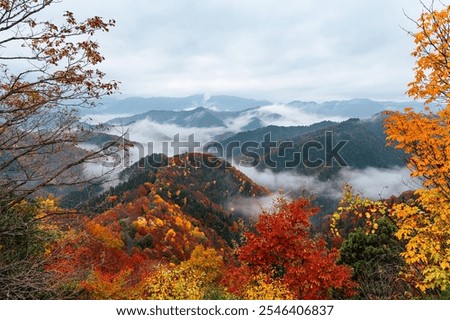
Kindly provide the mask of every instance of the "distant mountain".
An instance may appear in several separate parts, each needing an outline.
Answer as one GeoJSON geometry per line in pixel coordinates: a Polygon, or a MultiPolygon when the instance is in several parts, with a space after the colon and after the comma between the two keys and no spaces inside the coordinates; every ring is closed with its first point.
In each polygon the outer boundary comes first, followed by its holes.
{"type": "Polygon", "coordinates": [[[339,171],[340,166],[335,163],[328,167],[324,165],[314,168],[309,168],[301,163],[294,168],[287,167],[284,163],[287,159],[294,160],[294,153],[305,157],[303,146],[313,143],[320,143],[310,149],[310,161],[317,159],[325,161],[324,149],[318,150],[326,144],[325,138],[328,132],[333,141],[329,141],[333,148],[341,141],[347,141],[339,151],[345,161],[351,168],[362,169],[369,167],[384,168],[404,165],[405,154],[391,147],[386,147],[386,138],[382,122],[384,116],[380,114],[364,120],[354,118],[341,122],[324,121],[308,126],[296,126],[292,127],[270,126],[226,136],[220,142],[226,151],[234,150],[232,155],[229,151],[226,155],[229,160],[232,156],[236,162],[246,157],[239,148],[225,148],[238,142],[241,146],[247,142],[254,142],[260,144],[260,148],[252,148],[248,150],[264,156],[258,167],[262,169],[268,168],[275,171],[294,170],[299,173],[316,175],[320,178],[326,180],[339,171]],[[273,147],[270,154],[264,154],[261,144],[269,133],[272,142],[277,144],[277,147],[273,147]],[[275,162],[276,166],[271,168],[270,162],[275,162]],[[283,144],[290,141],[291,145],[283,144]]]}
{"type": "MultiPolygon", "coordinates": [[[[404,165],[406,157],[404,153],[392,147],[386,146],[386,137],[382,123],[383,118],[380,114],[367,120],[352,119],[320,129],[314,132],[309,133],[290,139],[294,144],[292,149],[288,148],[283,150],[273,149],[270,155],[271,159],[276,163],[275,171],[290,170],[284,166],[285,159],[294,159],[294,152],[302,152],[302,147],[311,142],[317,142],[325,148],[311,148],[309,157],[312,161],[319,160],[323,162],[320,166],[316,167],[307,164],[308,159],[304,159],[304,164],[296,166],[294,170],[302,174],[315,175],[321,180],[325,181],[332,178],[338,173],[342,166],[333,160],[332,165],[326,165],[325,145],[326,147],[327,132],[330,149],[338,145],[342,141],[346,141],[339,150],[339,154],[348,166],[353,169],[363,169],[368,167],[381,168],[388,168],[404,165]]],[[[267,160],[260,163],[261,168],[266,167],[267,160]]],[[[269,158],[269,153],[264,156],[269,158]]]]}
{"type": "Polygon", "coordinates": [[[224,123],[216,113],[203,107],[199,107],[189,111],[166,111],[154,110],[144,113],[128,117],[123,117],[115,118],[107,122],[107,124],[114,125],[128,125],[144,119],[160,124],[173,124],[178,126],[187,128],[194,127],[210,128],[211,127],[225,127],[224,123]]]}
{"type": "Polygon", "coordinates": [[[299,108],[291,106],[281,105],[271,105],[273,106],[257,107],[238,112],[224,111],[216,111],[208,108],[200,107],[187,111],[180,111],[152,110],[144,113],[131,116],[119,117],[110,120],[104,125],[111,126],[131,126],[139,121],[146,120],[155,124],[168,125],[173,125],[185,128],[223,128],[224,132],[229,131],[233,132],[246,131],[262,128],[271,125],[277,125],[283,127],[313,124],[320,121],[324,118],[339,121],[345,120],[345,118],[332,116],[331,117],[323,116],[318,117],[303,111],[299,108]]]}
{"type": "Polygon", "coordinates": [[[350,118],[366,118],[386,110],[398,110],[400,111],[407,107],[412,107],[419,110],[423,107],[422,103],[413,101],[405,102],[376,101],[368,99],[350,99],[352,100],[336,101],[329,101],[321,103],[296,101],[290,102],[288,105],[296,107],[308,113],[318,114],[330,116],[338,116],[350,118]]]}
{"type": "MultiPolygon", "coordinates": [[[[284,127],[305,125],[309,125],[326,120],[338,122],[353,118],[365,119],[386,110],[402,110],[408,106],[419,109],[423,106],[417,102],[383,102],[366,99],[356,99],[344,101],[331,101],[322,103],[295,101],[288,104],[273,104],[253,106],[262,101],[251,100],[254,102],[242,103],[241,106],[251,106],[251,108],[237,111],[225,111],[221,108],[205,103],[201,106],[188,110],[177,110],[180,101],[173,98],[167,98],[167,110],[149,110],[145,112],[136,114],[136,109],[128,107],[128,112],[133,111],[135,115],[118,117],[108,121],[107,125],[127,126],[142,120],[147,120],[156,124],[168,124],[186,128],[223,128],[227,131],[235,132],[248,131],[272,125],[284,127]]],[[[239,100],[242,98],[227,97],[230,101],[239,100]]]]}
{"type": "Polygon", "coordinates": [[[250,122],[241,128],[243,131],[247,131],[256,129],[261,128],[265,125],[264,124],[261,119],[257,118],[258,117],[254,117],[250,119],[250,122]]]}
{"type": "Polygon", "coordinates": [[[264,100],[257,100],[225,95],[210,96],[206,95],[194,95],[180,98],[168,97],[152,97],[148,98],[138,97],[133,97],[122,99],[113,98],[109,97],[102,99],[101,103],[97,108],[82,110],[83,114],[96,114],[100,113],[115,114],[135,114],[144,113],[151,110],[175,110],[179,111],[188,109],[192,109],[200,107],[223,111],[239,111],[260,106],[271,105],[271,102],[264,100]]]}
{"type": "MultiPolygon", "coordinates": [[[[241,145],[249,141],[260,142],[264,141],[264,137],[268,134],[270,134],[272,141],[276,142],[289,140],[295,137],[297,137],[308,133],[315,132],[323,128],[327,128],[333,126],[337,124],[336,122],[328,121],[324,121],[308,126],[293,126],[289,127],[273,126],[273,125],[243,132],[240,132],[234,135],[227,137],[219,142],[224,146],[230,145],[237,142],[241,145]]],[[[255,150],[262,155],[262,149],[255,150]]],[[[229,153],[225,156],[230,157],[232,153],[229,153]]]]}
{"type": "MultiPolygon", "coordinates": [[[[231,148],[226,148],[226,146],[237,143],[242,146],[247,142],[257,143],[260,147],[252,147],[247,150],[258,154],[262,156],[258,169],[270,169],[276,172],[293,170],[300,174],[315,175],[321,180],[328,180],[341,169],[341,165],[333,161],[332,165],[326,165],[325,147],[328,142],[328,149],[331,150],[341,142],[346,141],[338,150],[343,159],[350,168],[363,169],[368,167],[381,168],[387,168],[404,165],[405,154],[400,151],[386,145],[386,137],[382,123],[383,115],[376,115],[368,119],[357,119],[353,118],[339,123],[330,121],[325,121],[308,126],[287,127],[269,126],[229,136],[220,141],[225,150],[231,151],[231,148]],[[276,144],[271,149],[270,153],[265,153],[261,145],[266,134],[270,134],[272,143],[276,144]],[[286,163],[299,157],[302,161],[294,167],[289,167],[286,163]],[[306,157],[305,149],[308,145],[313,146],[309,148],[309,161],[306,157]],[[316,160],[323,162],[320,166],[310,164],[316,160]]],[[[242,149],[233,148],[233,154],[227,152],[226,157],[235,161],[244,160],[246,155],[242,153],[242,149]]]]}

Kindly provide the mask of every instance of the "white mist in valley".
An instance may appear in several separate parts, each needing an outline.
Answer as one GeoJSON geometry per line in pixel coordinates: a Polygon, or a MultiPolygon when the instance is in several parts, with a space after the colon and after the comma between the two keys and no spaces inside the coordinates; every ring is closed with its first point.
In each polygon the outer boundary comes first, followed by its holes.
{"type": "Polygon", "coordinates": [[[314,176],[301,175],[291,171],[274,172],[267,169],[260,171],[253,167],[243,167],[241,166],[236,168],[240,170],[256,183],[265,187],[274,192],[281,190],[300,194],[304,192],[308,194],[324,196],[333,199],[339,199],[342,195],[343,185],[346,183],[353,187],[355,191],[369,198],[374,199],[387,198],[392,195],[396,196],[400,195],[404,191],[416,189],[420,185],[420,181],[410,177],[410,172],[407,167],[381,168],[376,168],[370,167],[362,169],[343,168],[333,180],[321,181],[314,176]]]}
{"type": "Polygon", "coordinates": [[[256,183],[271,190],[271,194],[267,196],[258,198],[241,198],[241,197],[230,199],[227,204],[228,209],[252,217],[271,210],[277,198],[281,197],[291,201],[293,197],[305,194],[330,199],[337,202],[343,195],[343,185],[347,184],[353,187],[354,191],[364,196],[374,200],[389,198],[391,196],[398,196],[403,192],[416,189],[420,186],[420,181],[410,177],[410,171],[405,167],[395,167],[387,169],[369,167],[365,169],[355,169],[347,168],[341,169],[338,175],[333,180],[325,181],[321,181],[313,176],[300,175],[291,171],[276,172],[266,169],[260,171],[253,167],[248,167],[236,166],[240,170],[256,183]]]}

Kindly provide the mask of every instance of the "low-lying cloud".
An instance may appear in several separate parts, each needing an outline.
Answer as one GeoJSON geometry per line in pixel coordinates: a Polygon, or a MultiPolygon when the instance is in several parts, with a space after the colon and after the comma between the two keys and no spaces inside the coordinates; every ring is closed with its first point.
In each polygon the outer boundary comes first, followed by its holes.
{"type": "Polygon", "coordinates": [[[339,182],[334,181],[326,182],[322,182],[312,176],[299,175],[290,171],[286,171],[277,173],[267,169],[260,171],[253,167],[241,167],[243,166],[237,168],[244,173],[256,183],[269,189],[274,192],[282,191],[289,192],[299,192],[306,191],[311,194],[324,194],[324,193],[338,197],[337,192],[330,193],[330,190],[335,190],[339,189],[339,182]]]}
{"type": "Polygon", "coordinates": [[[331,199],[339,199],[342,195],[342,188],[344,183],[351,185],[356,191],[371,199],[375,199],[386,198],[392,195],[397,196],[405,191],[418,188],[421,185],[419,181],[411,178],[409,170],[405,167],[395,167],[387,169],[370,167],[365,169],[357,169],[345,168],[341,170],[334,180],[322,181],[313,176],[300,175],[291,171],[286,171],[278,173],[268,170],[258,171],[257,169],[249,167],[239,167],[237,168],[249,177],[256,183],[266,187],[275,192],[282,189],[288,192],[300,193],[304,192],[315,195],[324,196],[331,199]]]}
{"type": "MultiPolygon", "coordinates": [[[[124,168],[136,162],[141,158],[154,153],[164,153],[171,157],[177,153],[173,148],[171,144],[174,140],[174,136],[178,135],[180,143],[188,141],[190,135],[193,135],[195,141],[201,144],[193,151],[202,152],[204,147],[208,142],[220,140],[225,136],[229,136],[242,131],[244,127],[256,119],[255,118],[259,119],[262,126],[270,125],[289,126],[310,125],[325,120],[341,121],[346,119],[340,117],[319,115],[319,114],[308,113],[295,106],[276,104],[252,109],[242,112],[238,115],[231,113],[229,118],[224,118],[225,127],[185,127],[171,123],[159,123],[147,117],[141,119],[129,124],[112,126],[107,129],[106,133],[118,136],[124,136],[128,140],[136,143],[134,148],[130,148],[129,158],[123,160],[120,166],[124,168]]],[[[116,115],[100,114],[102,115],[87,115],[82,119],[91,124],[97,124],[118,116],[116,115]]],[[[90,151],[94,150],[95,146],[80,143],[80,147],[90,151]]],[[[284,177],[279,180],[289,181],[289,183],[296,183],[287,177],[284,177]]],[[[187,152],[188,148],[180,148],[179,153],[187,152]]]]}
{"type": "MultiPolygon", "coordinates": [[[[277,126],[306,126],[326,120],[337,121],[337,122],[346,120],[346,117],[334,116],[328,116],[303,110],[299,107],[282,104],[273,104],[241,112],[237,115],[233,113],[227,115],[219,114],[226,127],[183,127],[176,124],[166,123],[159,123],[148,117],[144,117],[138,121],[128,124],[113,126],[108,133],[121,135],[125,132],[129,132],[131,140],[142,143],[153,142],[172,139],[174,135],[179,134],[186,137],[191,134],[195,135],[197,141],[205,141],[210,140],[214,137],[226,133],[237,133],[243,130],[248,124],[252,123],[255,119],[259,119],[262,126],[274,125],[277,126]]],[[[102,123],[118,117],[118,115],[100,114],[102,115],[86,115],[82,120],[92,124],[102,123]]]]}
{"type": "Polygon", "coordinates": [[[357,192],[371,199],[376,200],[400,195],[402,192],[420,187],[420,181],[411,178],[409,170],[405,167],[395,167],[387,169],[370,167],[365,169],[357,169],[345,168],[341,170],[335,179],[327,181],[320,181],[316,177],[312,176],[299,175],[291,171],[287,171],[276,173],[267,169],[260,171],[252,167],[237,167],[256,183],[273,191],[269,196],[258,198],[241,198],[231,199],[228,204],[228,209],[244,214],[249,217],[257,217],[261,212],[268,211],[272,208],[275,200],[281,196],[289,200],[300,195],[311,195],[337,201],[342,197],[344,183],[349,184],[357,192]]]}
{"type": "Polygon", "coordinates": [[[289,198],[289,196],[273,193],[268,196],[261,197],[255,198],[233,198],[229,200],[225,206],[227,210],[248,216],[252,216],[256,217],[263,212],[268,212],[272,208],[275,203],[276,199],[281,196],[289,198]]]}
{"type": "Polygon", "coordinates": [[[339,175],[340,180],[349,184],[357,191],[372,199],[386,198],[392,195],[397,196],[405,191],[420,188],[420,180],[411,178],[409,169],[405,167],[396,167],[387,169],[370,167],[369,168],[358,170],[347,168],[342,169],[339,175]]]}
{"type": "Polygon", "coordinates": [[[263,126],[271,125],[288,127],[291,126],[306,126],[326,120],[339,122],[347,119],[346,117],[336,116],[328,116],[321,114],[306,111],[301,108],[292,105],[280,104],[275,104],[271,105],[267,105],[256,109],[252,109],[241,113],[239,117],[225,120],[225,122],[229,130],[238,132],[256,118],[260,120],[263,126]]]}

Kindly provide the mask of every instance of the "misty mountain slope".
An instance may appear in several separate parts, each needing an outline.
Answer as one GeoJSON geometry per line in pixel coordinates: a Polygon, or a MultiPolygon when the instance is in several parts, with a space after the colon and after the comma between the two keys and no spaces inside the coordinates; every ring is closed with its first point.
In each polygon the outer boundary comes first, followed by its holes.
{"type": "MultiPolygon", "coordinates": [[[[131,112],[135,115],[118,117],[108,121],[105,125],[110,127],[121,126],[130,129],[131,133],[139,134],[141,120],[145,122],[147,126],[158,126],[160,131],[173,131],[177,128],[189,128],[216,129],[215,135],[230,131],[235,133],[257,129],[272,125],[284,127],[303,126],[315,124],[326,120],[336,122],[344,121],[350,118],[359,118],[364,119],[388,109],[393,110],[401,110],[408,105],[420,109],[420,103],[414,102],[399,103],[395,102],[383,102],[366,99],[355,99],[346,101],[332,101],[320,103],[296,101],[286,104],[272,104],[255,106],[248,104],[252,108],[230,111],[223,108],[210,107],[205,104],[190,110],[177,110],[177,104],[170,106],[165,110],[149,110],[140,114],[136,109],[128,108],[127,113],[131,112]]],[[[165,102],[170,103],[171,99],[165,102]]],[[[159,131],[155,127],[154,131],[159,131]]]]}
{"type": "Polygon", "coordinates": [[[288,170],[293,170],[300,174],[314,175],[324,181],[332,178],[344,167],[352,169],[362,169],[370,167],[377,168],[383,168],[400,167],[404,166],[406,156],[402,151],[386,146],[386,137],[382,124],[383,118],[380,114],[367,120],[351,119],[292,139],[295,147],[282,150],[276,149],[269,154],[265,154],[265,159],[259,165],[260,169],[268,168],[267,163],[270,163],[268,156],[276,163],[275,168],[269,168],[277,172],[288,170]],[[345,163],[343,167],[334,160],[331,165],[326,165],[325,160],[326,132],[328,132],[328,137],[333,139],[328,139],[329,151],[330,151],[341,143],[345,143],[338,149],[338,153],[345,163]],[[294,152],[301,152],[303,147],[312,142],[320,144],[310,149],[309,156],[309,163],[304,153],[301,157],[303,162],[292,168],[286,167],[286,159],[294,159],[294,152]],[[317,160],[323,162],[320,166],[310,165],[317,160]],[[320,146],[324,146],[320,151],[320,146]]]}
{"type": "Polygon", "coordinates": [[[296,107],[306,112],[314,114],[318,114],[326,116],[338,116],[350,118],[367,118],[386,110],[396,110],[401,111],[407,107],[412,107],[420,111],[423,107],[422,103],[413,101],[407,102],[376,101],[368,99],[350,99],[352,100],[336,101],[328,101],[321,103],[297,101],[290,102],[288,105],[296,107]]]}
{"type": "MultiPolygon", "coordinates": [[[[236,133],[263,128],[267,126],[292,127],[307,126],[323,121],[323,117],[318,117],[314,115],[308,114],[294,107],[278,106],[266,106],[246,110],[239,112],[215,111],[201,107],[187,111],[167,111],[155,110],[144,113],[126,117],[115,118],[109,121],[104,125],[110,130],[129,131],[131,135],[131,140],[140,140],[134,136],[144,137],[148,140],[140,142],[146,143],[148,141],[160,141],[161,137],[173,136],[179,133],[189,134],[194,133],[210,139],[214,137],[228,132],[232,133],[236,133]]],[[[346,120],[331,116],[331,120],[338,121],[346,120]]],[[[291,131],[287,128],[289,136],[291,131]]]]}
{"type": "MultiPolygon", "coordinates": [[[[4,164],[3,168],[0,172],[0,180],[4,179],[21,185],[20,191],[25,192],[34,188],[53,176],[57,172],[64,170],[64,173],[53,179],[52,183],[33,194],[39,196],[46,196],[50,193],[56,197],[61,197],[76,191],[87,183],[98,183],[100,173],[86,170],[87,166],[95,166],[100,167],[101,163],[104,159],[100,150],[107,148],[115,143],[131,145],[133,143],[116,135],[105,132],[94,131],[96,128],[88,128],[83,127],[74,133],[78,136],[73,141],[67,140],[54,145],[55,146],[43,144],[37,153],[30,153],[29,158],[24,158],[21,162],[15,161],[9,162],[14,159],[13,154],[7,151],[0,154],[0,164],[4,164]],[[36,163],[40,165],[35,167],[36,163]]],[[[42,143],[44,137],[34,133],[29,133],[21,142],[29,145],[42,143]]],[[[108,172],[111,168],[103,168],[102,172],[108,172]]]]}
{"type": "Polygon", "coordinates": [[[257,118],[258,117],[255,117],[251,118],[249,123],[242,127],[241,130],[246,131],[254,130],[260,128],[261,128],[265,125],[264,124],[261,119],[257,118]]]}
{"type": "Polygon", "coordinates": [[[337,115],[346,117],[351,118],[362,118],[369,117],[384,110],[388,107],[382,103],[368,99],[351,99],[353,100],[339,101],[329,101],[321,103],[296,101],[288,103],[289,105],[298,107],[306,112],[315,113],[325,115],[337,115]]]}
{"type": "Polygon", "coordinates": [[[154,110],[128,117],[119,117],[108,121],[107,124],[112,125],[128,125],[144,119],[161,124],[173,124],[182,127],[190,128],[191,127],[205,128],[216,127],[225,127],[225,125],[221,119],[210,110],[199,106],[198,108],[188,111],[172,111],[154,110]]]}
{"type": "MultiPolygon", "coordinates": [[[[109,97],[104,98],[96,108],[88,108],[79,110],[82,115],[111,115],[118,114],[138,115],[153,111],[184,111],[205,108],[216,113],[221,119],[248,116],[248,119],[254,120],[253,127],[245,128],[247,130],[256,128],[258,119],[265,121],[267,126],[272,115],[272,120],[276,120],[276,115],[279,109],[291,108],[290,115],[296,117],[294,110],[310,116],[316,115],[315,121],[310,120],[306,123],[299,124],[311,124],[324,119],[333,120],[340,118],[366,118],[385,110],[402,110],[407,107],[412,107],[417,110],[423,110],[423,103],[412,101],[399,102],[383,101],[376,101],[364,98],[347,100],[327,101],[320,103],[308,101],[294,101],[287,103],[275,103],[264,100],[249,99],[233,96],[223,96],[195,95],[181,98],[167,97],[155,97],[151,98],[135,97],[120,99],[109,97]]],[[[285,110],[281,110],[281,117],[285,116],[285,110]]]]}
{"type": "MultiPolygon", "coordinates": [[[[121,99],[110,97],[106,97],[102,99],[100,104],[95,108],[80,109],[81,114],[99,114],[103,113],[114,114],[140,114],[145,113],[151,110],[174,111],[180,111],[202,107],[216,111],[239,112],[246,110],[264,106],[274,105],[274,103],[266,100],[244,98],[235,96],[198,94],[186,97],[152,97],[148,98],[140,97],[132,97],[121,99]]],[[[384,110],[402,110],[406,107],[412,107],[419,110],[423,107],[421,102],[408,101],[402,102],[378,101],[362,98],[359,99],[328,101],[320,103],[308,101],[293,101],[286,104],[300,109],[306,112],[314,114],[333,116],[364,118],[369,117],[384,110]]]]}
{"type": "MultiPolygon", "coordinates": [[[[315,131],[285,140],[293,142],[293,147],[275,148],[268,154],[264,154],[256,168],[251,170],[244,169],[255,181],[276,191],[273,187],[281,188],[294,196],[311,195],[315,198],[314,202],[321,210],[319,214],[312,219],[313,224],[319,224],[322,217],[332,213],[337,208],[342,189],[343,183],[348,183],[356,187],[361,193],[362,189],[367,192],[367,196],[377,199],[382,195],[389,196],[400,191],[408,190],[413,184],[409,178],[409,172],[405,167],[406,154],[399,150],[386,146],[386,137],[382,125],[383,117],[379,115],[367,120],[350,119],[341,123],[335,123],[315,131]],[[347,141],[338,152],[347,166],[342,166],[333,160],[332,165],[325,165],[325,152],[319,148],[326,145],[326,132],[332,135],[332,141],[329,140],[330,150],[339,145],[340,141],[347,141]],[[309,158],[312,164],[307,161],[302,147],[311,143],[316,147],[310,149],[309,158]],[[295,159],[293,152],[297,153],[297,159],[304,160],[293,165],[288,163],[295,159]],[[311,165],[318,160],[320,165],[311,165]]],[[[235,157],[236,162],[246,158],[242,157],[235,157]]]]}
{"type": "MultiPolygon", "coordinates": [[[[232,136],[220,141],[221,145],[225,147],[232,144],[233,143],[237,142],[241,145],[247,142],[251,141],[259,143],[263,142],[266,135],[270,134],[271,139],[276,142],[281,141],[285,141],[308,133],[315,132],[320,129],[329,127],[337,123],[330,121],[324,121],[308,126],[300,126],[284,127],[271,125],[266,127],[256,129],[238,133],[232,136]]],[[[264,150],[260,149],[256,151],[261,154],[264,150]]],[[[227,153],[226,156],[231,158],[231,153],[227,153]]],[[[236,156],[237,154],[232,155],[236,156]]]]}
{"type": "Polygon", "coordinates": [[[257,185],[245,175],[225,162],[215,159],[210,160],[210,156],[206,154],[185,154],[169,158],[163,155],[156,155],[148,156],[123,171],[120,176],[123,182],[104,193],[96,196],[86,190],[82,193],[72,194],[67,197],[62,202],[66,204],[72,204],[76,201],[83,200],[82,210],[89,212],[95,211],[100,213],[113,207],[119,203],[127,203],[139,197],[143,191],[142,186],[149,185],[164,200],[179,206],[184,213],[197,219],[216,232],[229,243],[233,241],[238,241],[238,236],[234,231],[237,216],[226,208],[228,203],[231,199],[260,197],[269,194],[268,190],[257,185]],[[113,202],[108,200],[112,198],[117,199],[113,202]]]}

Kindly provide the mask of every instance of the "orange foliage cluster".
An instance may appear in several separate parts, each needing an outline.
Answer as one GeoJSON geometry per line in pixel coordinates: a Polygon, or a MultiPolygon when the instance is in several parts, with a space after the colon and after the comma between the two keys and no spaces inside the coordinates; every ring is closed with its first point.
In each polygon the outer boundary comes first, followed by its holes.
{"type": "MultiPolygon", "coordinates": [[[[290,203],[280,202],[275,213],[262,213],[256,226],[257,233],[246,233],[247,243],[239,249],[239,256],[242,266],[231,271],[229,278],[230,289],[244,296],[248,296],[249,287],[258,279],[259,285],[263,282],[266,286],[275,283],[284,287],[286,291],[281,297],[286,298],[288,292],[295,299],[324,299],[331,298],[330,294],[332,289],[344,290],[345,294],[352,295],[355,284],[350,281],[351,269],[342,265],[336,265],[338,250],[328,250],[325,241],[320,238],[312,238],[309,218],[316,214],[318,210],[306,199],[300,199],[290,203]],[[266,276],[261,278],[261,274],[266,276]]],[[[260,295],[255,296],[260,299],[260,295]]]]}
{"type": "Polygon", "coordinates": [[[62,234],[61,239],[50,249],[60,254],[47,268],[64,275],[66,283],[77,283],[81,297],[92,299],[132,299],[141,298],[163,299],[167,298],[196,299],[219,295],[223,298],[266,299],[281,299],[306,298],[311,299],[330,298],[331,289],[341,289],[351,291],[350,268],[336,265],[337,251],[327,249],[324,240],[311,238],[309,218],[318,211],[306,200],[299,200],[292,203],[280,203],[275,213],[262,213],[256,227],[257,233],[246,233],[247,243],[239,249],[237,256],[233,254],[233,249],[213,230],[204,226],[200,221],[184,213],[176,203],[165,200],[157,194],[149,183],[139,188],[141,196],[128,203],[122,203],[92,218],[76,215],[69,221],[52,221],[62,234]]]}
{"type": "Polygon", "coordinates": [[[75,215],[70,221],[61,219],[52,222],[62,230],[63,236],[51,250],[59,252],[59,258],[55,260],[46,268],[64,275],[65,281],[70,282],[80,279],[80,288],[87,292],[87,298],[104,299],[127,299],[139,297],[139,293],[147,279],[161,267],[188,260],[196,246],[215,247],[225,257],[231,258],[231,248],[211,229],[205,227],[196,219],[184,214],[178,205],[166,201],[149,188],[148,184],[139,188],[141,192],[141,196],[126,204],[118,204],[113,208],[91,219],[80,215],[75,215]]]}

